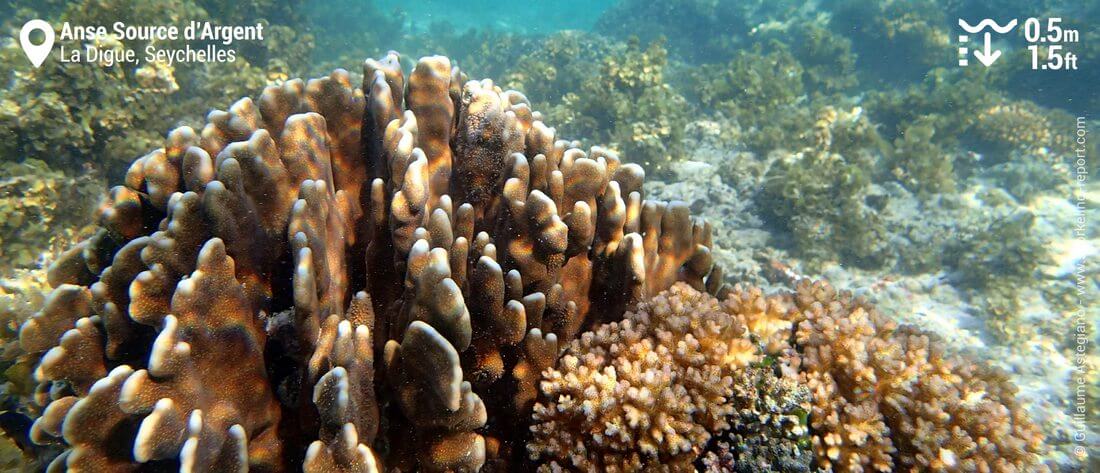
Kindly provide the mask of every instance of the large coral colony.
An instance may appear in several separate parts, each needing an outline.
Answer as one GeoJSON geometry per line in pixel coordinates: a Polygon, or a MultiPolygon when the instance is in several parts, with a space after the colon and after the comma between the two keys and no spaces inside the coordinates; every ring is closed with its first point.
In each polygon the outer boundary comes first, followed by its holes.
{"type": "Polygon", "coordinates": [[[54,292],[20,331],[21,348],[36,362],[32,442],[57,447],[51,471],[381,471],[574,470],[587,471],[1036,471],[1043,438],[1026,416],[1004,374],[945,354],[939,341],[915,329],[895,326],[862,301],[820,282],[802,281],[795,292],[767,295],[752,287],[725,288],[711,254],[710,226],[691,217],[685,204],[645,201],[643,169],[606,150],[560,139],[520,92],[503,90],[489,80],[471,81],[444,56],[425,57],[406,75],[395,52],[364,64],[364,85],[357,89],[343,69],[310,81],[290,80],[210,114],[201,133],[185,126],[169,133],[164,146],[138,159],[98,209],[98,232],[61,256],[47,273],[54,292]]]}

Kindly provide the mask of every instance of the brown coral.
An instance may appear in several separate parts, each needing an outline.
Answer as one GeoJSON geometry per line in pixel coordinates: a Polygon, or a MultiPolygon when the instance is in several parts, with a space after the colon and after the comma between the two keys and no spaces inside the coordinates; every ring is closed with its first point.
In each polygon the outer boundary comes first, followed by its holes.
{"type": "Polygon", "coordinates": [[[729,418],[735,411],[730,399],[738,371],[758,359],[761,354],[750,340],[742,319],[723,310],[717,300],[679,283],[625,315],[624,321],[606,324],[574,341],[556,370],[550,370],[541,385],[545,401],[535,405],[532,443],[528,446],[533,458],[544,462],[544,467],[614,472],[652,470],[689,471],[712,434],[729,428],[729,418]]]}
{"type": "Polygon", "coordinates": [[[908,326],[898,327],[865,303],[824,283],[800,282],[791,316],[799,322],[794,336],[801,379],[810,387],[814,398],[811,419],[814,446],[820,466],[840,471],[1024,471],[1034,468],[1043,437],[1015,399],[1015,389],[1002,372],[944,353],[942,343],[931,335],[908,326]]]}
{"type": "MultiPolygon", "coordinates": [[[[759,430],[745,424],[743,414],[759,412],[756,389],[745,389],[745,380],[767,381],[756,366],[744,368],[757,357],[755,341],[776,359],[786,385],[770,388],[771,396],[799,399],[794,381],[810,391],[808,426],[815,467],[827,471],[1030,471],[1043,468],[1037,462],[1043,437],[1015,399],[1015,389],[1003,373],[945,353],[939,340],[912,327],[897,327],[865,303],[824,283],[801,281],[795,293],[764,296],[758,289],[736,288],[724,302],[680,284],[641,305],[622,322],[604,325],[573,342],[557,369],[548,370],[541,385],[543,397],[535,409],[531,455],[550,469],[569,468],[591,471],[689,470],[701,453],[702,466],[720,471],[756,471],[760,464],[784,464],[794,471],[805,471],[810,462],[798,459],[798,422],[789,423],[795,430],[759,430]],[[701,451],[713,435],[722,434],[718,442],[701,451]],[[729,439],[740,439],[736,450],[729,446],[729,439]]],[[[795,416],[797,402],[770,423],[795,416]]]]}
{"type": "Polygon", "coordinates": [[[311,81],[289,80],[211,114],[201,133],[185,127],[170,132],[164,146],[137,160],[99,208],[97,234],[64,254],[48,273],[55,290],[42,310],[21,328],[21,343],[30,356],[40,356],[36,400],[44,408],[31,433],[35,442],[57,442],[68,449],[53,462],[53,469],[130,471],[150,466],[179,467],[196,471],[285,470],[302,463],[307,471],[372,471],[382,468],[471,471],[483,466],[504,467],[519,459],[540,372],[556,363],[558,347],[595,322],[619,320],[625,308],[680,281],[717,292],[721,277],[710,258],[710,227],[692,220],[685,205],[644,201],[642,169],[597,146],[586,152],[557,137],[519,92],[502,90],[489,81],[470,81],[444,57],[423,57],[407,78],[395,53],[364,63],[364,87],[355,88],[344,70],[311,81]]]}
{"type": "Polygon", "coordinates": [[[1002,149],[1009,150],[1026,147],[1053,146],[1055,136],[1049,119],[1039,107],[1029,102],[1020,101],[998,104],[987,108],[979,113],[975,127],[977,135],[983,142],[997,145],[1002,149]]]}

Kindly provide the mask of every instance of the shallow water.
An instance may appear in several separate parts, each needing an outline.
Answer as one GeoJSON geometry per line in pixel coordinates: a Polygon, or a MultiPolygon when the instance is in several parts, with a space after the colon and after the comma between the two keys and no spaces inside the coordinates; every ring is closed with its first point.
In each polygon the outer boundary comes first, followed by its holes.
{"type": "Polygon", "coordinates": [[[1100,188],[1095,179],[1100,102],[1100,2],[931,0],[783,2],[708,0],[261,2],[89,0],[68,5],[22,1],[0,5],[6,41],[0,47],[0,340],[0,425],[12,440],[0,447],[0,464],[12,471],[34,471],[52,463],[105,469],[196,461],[200,469],[228,468],[240,452],[256,470],[309,468],[330,460],[352,472],[372,462],[403,470],[469,467],[520,471],[553,464],[606,470],[616,463],[594,461],[604,449],[626,469],[759,467],[764,472],[862,468],[977,471],[988,456],[1031,472],[1100,470],[1097,327],[1100,322],[1100,188]],[[123,391],[150,397],[104,401],[108,431],[81,439],[69,404],[118,379],[133,380],[123,391]],[[176,27],[180,37],[67,39],[63,25],[114,30],[115,25],[176,27]],[[694,385],[683,358],[652,360],[679,335],[719,377],[694,385]],[[724,323],[694,303],[660,304],[690,291],[677,280],[726,300],[724,323]],[[228,41],[188,37],[187,26],[204,24],[263,29],[228,41]],[[855,303],[812,291],[807,281],[826,281],[867,301],[855,303]],[[703,418],[737,402],[753,421],[703,418]],[[773,297],[759,312],[729,301],[756,292],[773,297]],[[182,421],[204,411],[211,441],[182,421]],[[833,320],[797,304],[819,297],[833,320]],[[33,18],[56,30],[19,36],[33,18]],[[53,36],[39,66],[32,65],[36,44],[53,36]],[[709,336],[731,348],[711,360],[709,336]],[[569,418],[571,396],[591,400],[569,418]],[[692,327],[744,326],[683,335],[692,327]],[[165,429],[163,445],[149,440],[153,428],[165,429]],[[728,389],[713,402],[704,388],[728,389]],[[967,435],[941,440],[954,425],[967,435]],[[578,375],[577,359],[597,364],[578,375]],[[96,450],[102,442],[135,447],[96,450]]]}

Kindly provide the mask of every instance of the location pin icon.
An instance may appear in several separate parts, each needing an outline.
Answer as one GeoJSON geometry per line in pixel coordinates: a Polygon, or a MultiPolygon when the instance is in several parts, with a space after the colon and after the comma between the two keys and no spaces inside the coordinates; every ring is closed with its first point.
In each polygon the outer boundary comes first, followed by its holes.
{"type": "Polygon", "coordinates": [[[35,67],[38,68],[48,56],[52,49],[55,37],[55,33],[51,25],[45,21],[38,19],[34,19],[27,22],[22,28],[20,34],[20,43],[25,53],[35,67]],[[36,30],[42,31],[44,35],[44,41],[40,44],[36,45],[31,42],[30,34],[36,30]]]}

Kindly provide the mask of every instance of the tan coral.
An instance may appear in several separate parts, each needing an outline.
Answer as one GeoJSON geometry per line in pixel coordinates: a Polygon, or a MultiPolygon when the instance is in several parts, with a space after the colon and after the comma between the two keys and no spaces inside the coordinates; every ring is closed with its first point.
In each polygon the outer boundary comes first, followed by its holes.
{"type": "Polygon", "coordinates": [[[1002,372],[958,357],[945,355],[941,341],[912,327],[898,327],[879,314],[871,306],[824,283],[813,283],[804,280],[798,286],[791,318],[799,321],[795,334],[802,378],[814,394],[811,428],[819,465],[839,471],[1029,471],[1045,469],[1035,463],[1042,448],[1042,435],[1015,398],[1015,389],[1002,372]]]}
{"type": "Polygon", "coordinates": [[[878,314],[870,305],[824,283],[801,281],[795,293],[765,296],[756,288],[735,288],[723,302],[680,283],[640,305],[620,322],[603,325],[572,342],[557,368],[544,371],[540,401],[534,409],[530,455],[543,469],[595,471],[690,471],[700,456],[709,468],[731,467],[745,455],[756,460],[773,461],[801,469],[811,465],[824,471],[1041,471],[1042,436],[1015,398],[1015,390],[1005,374],[962,358],[945,355],[939,340],[910,326],[899,327],[878,314]],[[742,405],[756,406],[755,391],[745,389],[745,379],[768,383],[759,371],[773,361],[782,363],[770,371],[789,386],[778,391],[797,410],[809,394],[808,426],[785,414],[768,421],[783,428],[770,430],[771,440],[744,423],[742,405]],[[751,438],[754,443],[782,448],[763,455],[727,444],[730,438],[751,438]],[[813,448],[813,462],[800,451],[813,448]],[[770,355],[763,360],[755,342],[770,355]],[[720,434],[718,443],[707,441],[720,434]]]}
{"type": "Polygon", "coordinates": [[[606,324],[572,342],[558,369],[548,371],[541,385],[544,401],[536,404],[532,429],[534,436],[528,448],[533,458],[543,463],[545,469],[565,468],[586,471],[691,471],[693,463],[713,434],[729,428],[728,418],[735,410],[729,399],[737,372],[760,357],[740,318],[723,310],[716,299],[679,284],[638,306],[637,312],[628,312],[623,321],[606,324]]]}
{"type": "Polygon", "coordinates": [[[201,132],[185,127],[170,132],[163,147],[137,160],[99,207],[97,233],[60,257],[47,278],[57,289],[46,308],[23,327],[23,343],[31,357],[39,357],[37,401],[45,408],[34,429],[35,441],[60,443],[67,449],[52,468],[135,470],[155,464],[224,471],[252,468],[277,472],[302,463],[308,471],[443,470],[470,471],[489,465],[504,467],[520,462],[538,374],[557,363],[558,348],[592,323],[619,319],[626,308],[678,282],[718,291],[722,279],[710,256],[710,227],[691,218],[684,204],[645,202],[642,169],[597,146],[586,152],[559,138],[519,92],[502,90],[490,81],[470,81],[444,57],[423,58],[407,78],[395,52],[365,63],[363,88],[353,87],[345,70],[311,81],[287,80],[211,114],[201,132]]]}
{"type": "Polygon", "coordinates": [[[1020,101],[994,105],[983,110],[978,114],[975,129],[978,136],[984,141],[1009,150],[1019,148],[1030,147],[1053,146],[1055,137],[1049,118],[1040,108],[1029,102],[1020,101]]]}

